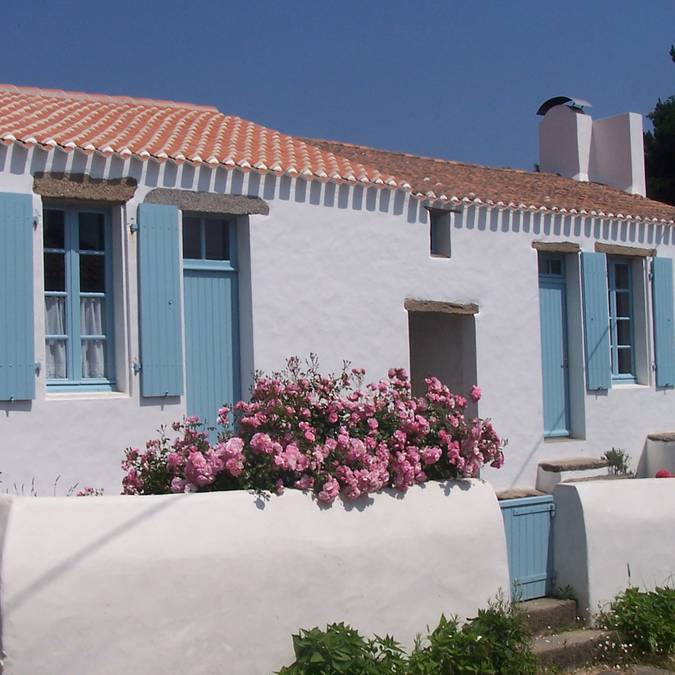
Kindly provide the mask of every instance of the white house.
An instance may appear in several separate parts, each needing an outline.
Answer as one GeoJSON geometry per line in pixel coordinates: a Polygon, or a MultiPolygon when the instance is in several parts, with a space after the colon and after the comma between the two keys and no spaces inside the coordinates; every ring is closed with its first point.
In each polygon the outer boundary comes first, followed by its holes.
{"type": "Polygon", "coordinates": [[[641,119],[633,113],[595,122],[572,99],[552,99],[540,109],[541,173],[482,167],[332,142],[295,138],[204,106],[1,85],[0,90],[0,475],[3,489],[49,494],[58,475],[60,492],[76,482],[119,491],[122,450],[151,438],[157,428],[190,413],[213,419],[217,405],[246,395],[254,369],[278,369],[289,355],[318,354],[324,369],[338,369],[346,358],[378,379],[391,366],[410,367],[415,388],[432,372],[459,390],[478,382],[485,394],[478,407],[509,440],[504,469],[483,474],[498,487],[533,486],[539,461],[598,455],[613,446],[627,449],[638,467],[648,433],[673,431],[675,364],[673,271],[675,208],[645,198],[641,119]]]}

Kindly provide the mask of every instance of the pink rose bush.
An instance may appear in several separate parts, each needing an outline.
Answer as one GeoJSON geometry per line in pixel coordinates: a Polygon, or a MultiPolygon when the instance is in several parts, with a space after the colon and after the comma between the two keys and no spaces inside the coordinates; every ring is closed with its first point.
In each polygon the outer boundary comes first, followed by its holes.
{"type": "MultiPolygon", "coordinates": [[[[499,468],[503,463],[503,443],[489,420],[466,416],[467,398],[453,393],[436,378],[427,378],[425,395],[413,397],[409,378],[403,369],[391,368],[385,380],[363,386],[364,369],[346,369],[339,375],[321,375],[314,357],[303,370],[297,357],[289,359],[285,370],[271,375],[257,374],[250,401],[240,401],[231,409],[224,407],[219,410],[217,429],[206,430],[194,416],[171,425],[176,435],[170,439],[163,431],[160,438],[148,442],[144,451],[134,448],[127,449],[123,463],[123,492],[127,495],[238,489],[282,493],[286,488],[311,491],[321,503],[330,504],[340,495],[349,500],[389,487],[404,492],[413,485],[435,480],[475,476],[484,464],[499,468]]],[[[481,397],[480,389],[474,385],[468,395],[475,404],[481,397]]]]}

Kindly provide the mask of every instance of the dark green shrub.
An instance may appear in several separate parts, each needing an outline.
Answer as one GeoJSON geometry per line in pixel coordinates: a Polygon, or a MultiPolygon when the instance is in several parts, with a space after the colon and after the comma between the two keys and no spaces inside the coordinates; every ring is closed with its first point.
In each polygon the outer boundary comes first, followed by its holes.
{"type": "Polygon", "coordinates": [[[500,599],[491,603],[487,609],[479,611],[477,616],[463,625],[456,619],[442,616],[437,627],[424,639],[418,638],[411,655],[407,656],[395,640],[389,637],[366,640],[355,630],[341,623],[328,625],[325,632],[317,628],[300,631],[293,639],[296,662],[280,671],[280,675],[329,675],[343,673],[354,675],[451,675],[459,674],[528,675],[536,673],[534,657],[530,649],[530,635],[522,615],[510,604],[500,599]]]}
{"type": "Polygon", "coordinates": [[[326,632],[316,628],[309,630],[301,630],[298,635],[293,635],[293,643],[296,660],[291,666],[285,667],[279,671],[280,675],[332,675],[336,674],[361,675],[396,675],[405,673],[405,655],[398,643],[388,636],[366,640],[355,630],[343,623],[327,625],[326,632]]]}
{"type": "Polygon", "coordinates": [[[409,675],[452,675],[464,673],[527,675],[536,673],[535,660],[530,648],[530,633],[522,614],[511,604],[499,599],[489,604],[487,609],[479,611],[477,616],[460,627],[456,617],[449,620],[442,616],[438,626],[427,638],[427,645],[419,640],[409,660],[408,669],[409,675]]]}
{"type": "Polygon", "coordinates": [[[652,591],[642,591],[637,588],[631,587],[619,595],[611,604],[609,610],[601,613],[598,619],[599,625],[617,632],[625,649],[638,654],[651,654],[661,656],[675,656],[675,587],[658,587],[652,591]]]}

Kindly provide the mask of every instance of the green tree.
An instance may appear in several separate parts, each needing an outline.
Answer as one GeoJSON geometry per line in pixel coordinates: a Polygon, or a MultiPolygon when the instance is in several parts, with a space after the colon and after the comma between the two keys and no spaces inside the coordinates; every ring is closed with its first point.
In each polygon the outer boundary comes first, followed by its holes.
{"type": "MultiPolygon", "coordinates": [[[[662,101],[659,97],[654,109],[648,116],[653,126],[653,132],[649,131],[644,134],[645,162],[647,189],[647,197],[675,205],[675,94],[662,101]]],[[[670,53],[671,57],[675,63],[675,46],[671,46],[670,53]]]]}

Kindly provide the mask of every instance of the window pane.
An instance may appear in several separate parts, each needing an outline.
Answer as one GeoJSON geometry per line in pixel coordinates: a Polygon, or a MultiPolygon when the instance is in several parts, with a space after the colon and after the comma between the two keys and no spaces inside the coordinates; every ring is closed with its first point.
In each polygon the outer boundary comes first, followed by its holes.
{"type": "Polygon", "coordinates": [[[45,331],[47,335],[67,335],[66,322],[66,297],[61,297],[47,296],[45,299],[45,331]]]}
{"type": "Polygon", "coordinates": [[[626,264],[615,264],[614,268],[615,270],[615,288],[620,289],[629,289],[629,266],[626,264]]]}
{"type": "Polygon", "coordinates": [[[616,292],[616,309],[618,317],[630,317],[630,294],[627,292],[616,292]]]}
{"type": "Polygon", "coordinates": [[[205,255],[206,259],[215,260],[229,260],[228,241],[228,225],[226,221],[222,220],[206,220],[205,224],[206,230],[206,250],[205,255]]]}
{"type": "Polygon", "coordinates": [[[619,319],[617,322],[617,345],[620,346],[624,345],[629,347],[631,344],[631,331],[630,320],[623,320],[619,319]]]}
{"type": "Polygon", "coordinates": [[[562,261],[559,259],[550,259],[550,274],[554,275],[558,275],[558,276],[562,274],[562,261]]]}
{"type": "Polygon", "coordinates": [[[44,210],[44,228],[43,239],[45,248],[51,248],[64,249],[65,245],[64,236],[64,212],[56,210],[44,210]]]}
{"type": "Polygon", "coordinates": [[[66,350],[66,340],[46,339],[46,375],[48,379],[65,379],[67,375],[66,350]]]}
{"type": "Polygon", "coordinates": [[[64,254],[56,253],[46,253],[44,256],[44,278],[46,291],[65,291],[65,258],[64,254]]]}
{"type": "Polygon", "coordinates": [[[627,348],[623,349],[621,347],[618,351],[618,374],[632,374],[631,352],[631,348],[627,348]]]}
{"type": "Polygon", "coordinates": [[[105,377],[105,340],[81,340],[81,366],[83,379],[94,378],[101,378],[105,377]]]}
{"type": "Polygon", "coordinates": [[[81,335],[85,336],[94,335],[105,335],[105,302],[103,298],[80,298],[80,327],[81,335]]]}
{"type": "Polygon", "coordinates": [[[201,246],[201,234],[200,219],[189,217],[183,217],[183,257],[187,259],[202,259],[201,246]]]}
{"type": "Polygon", "coordinates": [[[79,212],[79,250],[90,250],[103,251],[105,246],[104,231],[104,214],[79,212]]]}
{"type": "Polygon", "coordinates": [[[80,254],[80,290],[83,292],[105,292],[105,257],[100,255],[92,255],[80,254]]]}

